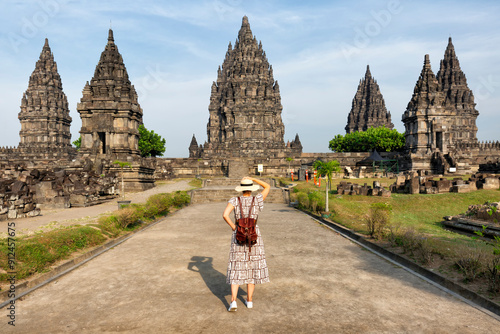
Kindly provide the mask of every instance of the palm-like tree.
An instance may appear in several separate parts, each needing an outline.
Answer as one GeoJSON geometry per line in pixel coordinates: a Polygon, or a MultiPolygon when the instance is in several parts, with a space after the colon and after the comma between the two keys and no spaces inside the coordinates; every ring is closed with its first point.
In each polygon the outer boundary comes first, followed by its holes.
{"type": "Polygon", "coordinates": [[[322,175],[326,176],[327,180],[326,188],[325,211],[328,212],[329,210],[328,191],[331,186],[331,180],[334,172],[336,173],[341,171],[340,163],[338,161],[334,160],[326,162],[320,161],[322,160],[316,160],[313,165],[314,169],[316,169],[320,175],[322,175]]]}

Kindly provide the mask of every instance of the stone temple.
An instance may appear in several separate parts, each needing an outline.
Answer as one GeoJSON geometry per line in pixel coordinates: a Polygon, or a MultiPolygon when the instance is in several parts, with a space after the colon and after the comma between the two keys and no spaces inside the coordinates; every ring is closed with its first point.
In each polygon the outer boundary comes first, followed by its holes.
{"type": "Polygon", "coordinates": [[[132,168],[124,168],[126,188],[132,190],[144,190],[154,186],[153,174],[154,170],[150,163],[146,165],[146,160],[141,158],[138,145],[139,137],[138,127],[142,122],[143,112],[138,102],[138,97],[135,89],[130,80],[121,55],[114,41],[113,32],[110,28],[108,35],[108,41],[97,65],[92,80],[84,85],[82,100],[77,104],[77,110],[80,114],[82,122],[81,133],[81,147],[78,155],[79,159],[89,159],[100,165],[104,165],[104,170],[118,171],[118,166],[112,163],[117,160],[130,163],[132,168]]]}
{"type": "Polygon", "coordinates": [[[405,169],[424,170],[439,173],[450,167],[457,168],[457,156],[462,154],[460,147],[467,145],[475,146],[478,142],[476,136],[477,131],[476,120],[479,113],[475,108],[473,92],[468,88],[465,75],[461,69],[450,37],[438,74],[434,75],[430,63],[429,56],[425,55],[423,68],[415,87],[413,95],[402,118],[405,128],[405,138],[408,154],[405,169]]]}
{"type": "Polygon", "coordinates": [[[71,138],[70,127],[72,120],[69,114],[68,102],[65,94],[62,88],[62,82],[47,39],[45,39],[45,43],[34,70],[30,76],[28,88],[23,95],[21,102],[21,109],[18,116],[21,124],[19,150],[26,154],[34,154],[39,153],[48,156],[53,155],[53,159],[74,154],[74,150],[71,145],[71,138]]]}
{"type": "Polygon", "coordinates": [[[139,138],[138,126],[142,123],[142,110],[138,102],[137,94],[129,79],[122,57],[114,41],[113,30],[109,29],[108,41],[97,65],[92,80],[86,84],[83,90],[83,95],[76,109],[80,114],[82,122],[80,156],[105,156],[115,159],[127,160],[127,158],[139,156],[138,142],[139,138]]]}
{"type": "Polygon", "coordinates": [[[365,76],[360,82],[354,98],[353,98],[351,111],[348,116],[348,121],[346,127],[345,126],[346,133],[365,131],[371,127],[376,127],[385,126],[386,128],[393,129],[394,125],[391,121],[391,114],[387,111],[384,100],[377,82],[372,76],[368,65],[367,67],[365,76]]]}
{"type": "Polygon", "coordinates": [[[293,141],[286,144],[283,139],[285,130],[281,115],[283,110],[278,82],[274,80],[272,67],[269,63],[262,45],[253,35],[247,17],[245,16],[234,47],[230,43],[223,63],[217,74],[217,81],[212,83],[207,130],[208,141],[202,146],[198,146],[194,135],[189,149],[190,157],[219,158],[246,157],[278,157],[299,156],[303,150],[298,134],[293,141]]]}

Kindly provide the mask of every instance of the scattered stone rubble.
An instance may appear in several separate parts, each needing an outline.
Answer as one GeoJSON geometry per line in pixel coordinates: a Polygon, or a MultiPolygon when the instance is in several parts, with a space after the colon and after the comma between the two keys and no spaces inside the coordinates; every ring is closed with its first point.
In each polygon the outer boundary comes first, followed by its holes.
{"type": "Polygon", "coordinates": [[[368,186],[366,182],[364,185],[349,183],[351,182],[341,181],[337,186],[337,193],[340,195],[357,195],[370,196],[374,196],[391,197],[391,191],[386,189],[382,187],[379,181],[374,181],[373,186],[368,186]]]}
{"type": "Polygon", "coordinates": [[[115,197],[115,189],[117,190],[118,179],[115,174],[100,175],[93,171],[72,171],[56,168],[42,171],[37,169],[29,170],[20,165],[13,168],[4,167],[0,169],[0,220],[29,217],[39,215],[41,209],[66,208],[78,206],[88,206],[100,203],[104,200],[115,197]]]}
{"type": "Polygon", "coordinates": [[[421,176],[416,172],[411,172],[396,177],[396,182],[390,186],[391,192],[396,193],[421,194],[433,194],[454,192],[457,193],[465,193],[481,189],[500,189],[500,183],[499,176],[478,173],[471,176],[468,181],[461,178],[455,178],[452,180],[440,177],[438,180],[431,176],[421,176]]]}
{"type": "Polygon", "coordinates": [[[470,205],[467,211],[464,216],[473,218],[479,220],[490,222],[500,225],[500,202],[496,202],[490,203],[488,202],[482,205],[470,205]]]}

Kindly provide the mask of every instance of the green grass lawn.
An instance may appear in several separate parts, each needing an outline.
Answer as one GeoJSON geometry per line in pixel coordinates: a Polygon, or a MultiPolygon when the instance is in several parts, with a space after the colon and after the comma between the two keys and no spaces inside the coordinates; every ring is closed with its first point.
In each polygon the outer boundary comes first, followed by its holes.
{"type": "MultiPolygon", "coordinates": [[[[377,180],[387,189],[396,179],[364,179],[334,179],[329,196],[329,208],[333,214],[330,219],[359,233],[369,236],[368,215],[373,219],[372,205],[376,203],[388,204],[391,209],[388,223],[383,229],[381,234],[374,235],[381,245],[405,256],[420,264],[439,271],[458,283],[465,284],[473,290],[495,300],[495,302],[500,303],[500,266],[493,261],[500,255],[494,255],[495,247],[500,250],[500,245],[492,241],[485,241],[445,229],[442,224],[443,217],[464,214],[470,205],[474,205],[500,201],[500,190],[480,190],[468,193],[418,194],[414,195],[393,193],[390,197],[351,195],[336,195],[336,185],[343,180],[352,183],[373,185],[373,181],[377,180]],[[495,277],[489,270],[497,264],[495,277]],[[475,274],[472,279],[471,272],[475,274]]],[[[326,191],[324,181],[321,187],[316,186],[311,182],[298,181],[291,194],[292,201],[298,200],[303,209],[311,210],[310,199],[317,200],[318,196],[306,195],[311,192],[318,192],[324,201],[326,191]]],[[[281,179],[282,183],[287,184],[291,180],[281,179]]]]}

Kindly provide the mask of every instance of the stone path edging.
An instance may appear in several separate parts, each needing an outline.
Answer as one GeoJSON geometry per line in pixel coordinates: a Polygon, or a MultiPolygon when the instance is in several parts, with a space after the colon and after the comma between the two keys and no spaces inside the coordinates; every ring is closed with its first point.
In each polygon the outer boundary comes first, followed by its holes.
{"type": "Polygon", "coordinates": [[[415,273],[424,278],[445,291],[451,292],[463,298],[469,304],[483,311],[488,311],[498,320],[500,320],[500,306],[484,297],[456,283],[407,259],[403,257],[369,241],[363,236],[352,231],[343,226],[306,211],[296,209],[312,217],[328,227],[334,230],[343,236],[354,241],[369,250],[394,262],[410,272],[415,273]]]}
{"type": "MultiPolygon", "coordinates": [[[[15,286],[15,298],[8,298],[9,290],[4,291],[0,293],[0,309],[8,305],[12,300],[16,300],[68,273],[114,247],[129,239],[136,234],[145,230],[161,222],[166,216],[151,223],[117,238],[109,241],[104,244],[93,249],[73,259],[69,260],[54,268],[49,272],[31,280],[29,279],[15,286]]],[[[169,214],[168,216],[174,215],[177,211],[169,214]]]]}

